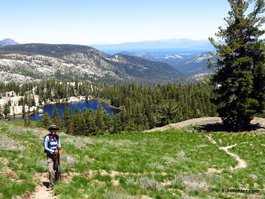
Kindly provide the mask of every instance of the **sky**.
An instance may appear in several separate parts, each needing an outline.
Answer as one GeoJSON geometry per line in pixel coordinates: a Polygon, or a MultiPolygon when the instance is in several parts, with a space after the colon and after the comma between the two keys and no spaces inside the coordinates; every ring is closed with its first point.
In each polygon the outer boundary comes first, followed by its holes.
{"type": "Polygon", "coordinates": [[[210,37],[214,36],[220,26],[225,27],[225,23],[224,18],[228,16],[228,11],[231,9],[227,0],[0,0],[1,9],[0,14],[0,40],[10,38],[20,43],[39,43],[62,44],[79,44],[83,45],[102,44],[115,44],[119,43],[181,38],[187,38],[197,40],[206,40],[210,37]]]}

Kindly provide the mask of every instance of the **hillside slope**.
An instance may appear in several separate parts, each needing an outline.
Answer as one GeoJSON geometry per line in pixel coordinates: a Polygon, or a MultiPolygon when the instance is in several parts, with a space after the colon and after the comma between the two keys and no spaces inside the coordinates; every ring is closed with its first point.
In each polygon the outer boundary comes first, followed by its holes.
{"type": "MultiPolygon", "coordinates": [[[[42,147],[44,135],[48,133],[46,129],[34,128],[33,122],[29,128],[23,128],[23,121],[6,122],[0,121],[0,181],[0,197],[4,199],[19,198],[40,198],[46,196],[53,198],[86,198],[90,199],[99,198],[132,198],[136,199],[163,198],[171,199],[192,197],[201,198],[256,198],[261,199],[265,192],[264,187],[264,160],[265,146],[264,127],[251,132],[232,133],[234,132],[195,133],[193,127],[183,129],[146,133],[138,132],[86,137],[72,136],[59,132],[62,141],[61,160],[62,179],[54,186],[54,191],[47,193],[46,185],[48,185],[46,158],[42,147]]],[[[196,124],[199,119],[195,121],[186,121],[186,124],[196,124]]]]}
{"type": "Polygon", "coordinates": [[[75,45],[40,44],[19,44],[21,45],[0,46],[0,69],[2,72],[1,81],[9,81],[10,77],[14,77],[15,82],[17,75],[21,75],[31,80],[31,81],[51,78],[55,78],[69,80],[76,80],[74,79],[85,80],[95,82],[113,83],[117,82],[130,83],[137,83],[151,85],[158,83],[174,83],[187,81],[187,79],[179,72],[171,66],[165,63],[151,61],[137,57],[119,54],[111,56],[87,46],[75,45]]]}

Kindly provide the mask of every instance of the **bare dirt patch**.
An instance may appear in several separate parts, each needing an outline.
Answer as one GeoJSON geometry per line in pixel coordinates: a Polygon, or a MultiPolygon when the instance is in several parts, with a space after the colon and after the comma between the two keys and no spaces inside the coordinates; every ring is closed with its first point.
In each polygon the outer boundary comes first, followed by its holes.
{"type": "Polygon", "coordinates": [[[164,131],[166,131],[164,130],[177,129],[182,128],[191,125],[201,125],[210,124],[221,123],[221,118],[217,117],[206,117],[202,118],[197,118],[184,121],[176,123],[174,123],[161,127],[156,128],[149,130],[144,131],[146,132],[164,131]]]}
{"type": "MultiPolygon", "coordinates": [[[[223,129],[221,117],[203,117],[201,118],[196,118],[180,122],[176,123],[172,123],[165,126],[152,129],[144,131],[145,132],[165,131],[167,130],[174,129],[178,129],[191,125],[196,126],[200,126],[201,131],[211,131],[226,130],[228,129],[223,129]]],[[[259,128],[257,127],[264,128],[265,126],[265,119],[263,118],[254,118],[251,122],[251,123],[253,126],[253,128],[259,128]]]]}

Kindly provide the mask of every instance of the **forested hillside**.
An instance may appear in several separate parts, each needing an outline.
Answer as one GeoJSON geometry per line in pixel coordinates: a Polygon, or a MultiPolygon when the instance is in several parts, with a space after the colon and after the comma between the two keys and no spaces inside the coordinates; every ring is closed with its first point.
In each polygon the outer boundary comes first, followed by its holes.
{"type": "MultiPolygon", "coordinates": [[[[68,109],[60,116],[58,112],[54,111],[53,119],[51,119],[47,113],[44,113],[44,117],[40,125],[46,127],[53,123],[66,130],[65,132],[75,135],[92,135],[108,133],[117,133],[123,131],[139,131],[161,126],[171,123],[181,121],[192,118],[207,116],[216,116],[215,107],[210,100],[213,97],[212,88],[213,87],[201,84],[171,84],[161,85],[159,84],[154,87],[146,87],[135,84],[125,85],[117,85],[95,84],[87,82],[63,82],[56,80],[52,80],[39,83],[31,83],[25,84],[21,87],[17,84],[13,83],[5,84],[0,84],[0,90],[3,94],[9,91],[12,91],[25,97],[18,102],[22,106],[35,106],[34,96],[38,96],[40,104],[46,104],[52,102],[56,102],[62,99],[67,99],[72,96],[84,96],[88,99],[94,98],[107,99],[111,105],[120,109],[119,113],[115,115],[108,115],[100,106],[97,111],[87,110],[83,113],[77,109],[74,114],[68,109]]],[[[8,114],[8,104],[1,108],[8,114]]]]}

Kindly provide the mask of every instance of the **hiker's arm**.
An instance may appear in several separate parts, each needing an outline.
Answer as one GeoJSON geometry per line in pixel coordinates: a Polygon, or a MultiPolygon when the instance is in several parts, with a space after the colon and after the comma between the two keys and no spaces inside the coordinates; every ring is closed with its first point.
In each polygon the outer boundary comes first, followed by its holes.
{"type": "Polygon", "coordinates": [[[47,135],[45,139],[44,146],[45,150],[49,151],[52,155],[54,152],[55,151],[48,148],[49,137],[47,135]]]}
{"type": "Polygon", "coordinates": [[[58,135],[58,142],[57,147],[54,151],[55,154],[58,154],[59,150],[61,147],[60,137],[58,135]]]}
{"type": "Polygon", "coordinates": [[[60,137],[58,137],[58,142],[57,149],[59,150],[61,148],[61,144],[60,137]]]}

